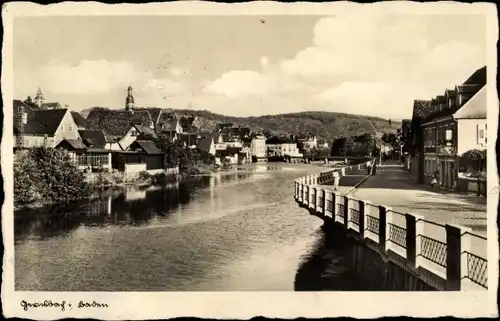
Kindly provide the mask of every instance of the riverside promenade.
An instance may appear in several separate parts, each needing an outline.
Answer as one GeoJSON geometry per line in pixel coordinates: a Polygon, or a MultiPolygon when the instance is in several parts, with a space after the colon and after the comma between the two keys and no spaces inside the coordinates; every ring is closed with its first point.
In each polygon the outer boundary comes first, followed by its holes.
{"type": "Polygon", "coordinates": [[[415,183],[404,170],[403,165],[388,162],[377,168],[376,176],[372,176],[348,195],[356,199],[362,199],[377,204],[387,206],[398,212],[405,213],[414,213],[438,223],[459,225],[470,228],[474,233],[486,236],[487,216],[486,218],[487,209],[486,198],[481,196],[454,193],[440,189],[415,183]]]}
{"type": "Polygon", "coordinates": [[[353,257],[354,267],[369,278],[373,279],[384,278],[384,287],[389,288],[388,283],[395,282],[397,288],[407,290],[416,290],[428,287],[438,290],[454,291],[467,290],[484,290],[488,288],[487,240],[484,234],[485,225],[474,223],[486,217],[486,205],[479,199],[470,196],[429,190],[424,187],[413,184],[401,167],[396,165],[377,166],[376,174],[361,179],[366,168],[366,163],[348,166],[342,169],[342,180],[360,179],[354,187],[359,189],[343,188],[333,192],[330,183],[333,179],[332,170],[300,178],[295,181],[295,200],[299,205],[324,221],[325,233],[354,240],[355,253],[353,257]],[[456,222],[466,223],[470,226],[456,225],[456,222]]]}

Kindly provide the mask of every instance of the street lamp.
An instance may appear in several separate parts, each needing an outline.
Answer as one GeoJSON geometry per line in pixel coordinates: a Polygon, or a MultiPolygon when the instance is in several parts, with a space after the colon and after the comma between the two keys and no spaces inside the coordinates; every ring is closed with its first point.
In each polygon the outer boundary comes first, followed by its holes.
{"type": "MultiPolygon", "coordinates": [[[[377,147],[376,140],[376,129],[372,122],[370,121],[372,120],[368,120],[372,127],[374,132],[373,133],[373,139],[374,143],[373,150],[375,152],[377,147]]],[[[383,163],[381,161],[381,154],[379,150],[379,164],[383,163]]],[[[373,156],[375,156],[374,154],[373,156]]]]}

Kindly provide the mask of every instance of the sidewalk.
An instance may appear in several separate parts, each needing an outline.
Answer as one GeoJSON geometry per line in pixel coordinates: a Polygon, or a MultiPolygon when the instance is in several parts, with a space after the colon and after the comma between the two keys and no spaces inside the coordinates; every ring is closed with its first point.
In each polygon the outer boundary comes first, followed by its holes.
{"type": "MultiPolygon", "coordinates": [[[[343,195],[347,193],[351,194],[350,191],[367,176],[367,169],[361,169],[359,170],[355,169],[344,176],[340,177],[338,190],[336,191],[343,195]]],[[[330,191],[334,191],[333,184],[335,182],[331,181],[321,185],[321,187],[325,189],[330,191]]]]}
{"type": "Polygon", "coordinates": [[[487,214],[486,198],[478,196],[454,193],[449,191],[444,191],[417,184],[412,181],[401,165],[384,165],[377,167],[376,175],[369,178],[360,186],[350,194],[353,198],[367,200],[373,203],[388,206],[398,212],[407,213],[413,213],[442,224],[447,223],[460,225],[471,228],[475,232],[486,236],[487,214]]]}

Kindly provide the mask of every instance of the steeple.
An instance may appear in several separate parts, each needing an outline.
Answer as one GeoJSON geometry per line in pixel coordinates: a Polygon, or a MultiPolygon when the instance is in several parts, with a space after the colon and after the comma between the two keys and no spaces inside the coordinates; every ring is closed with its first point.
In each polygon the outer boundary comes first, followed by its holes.
{"type": "Polygon", "coordinates": [[[128,94],[126,98],[126,111],[133,113],[133,110],[135,102],[134,99],[133,94],[133,90],[131,86],[129,86],[127,92],[128,90],[128,94]]]}
{"type": "Polygon", "coordinates": [[[40,87],[39,87],[36,95],[33,101],[39,108],[42,106],[43,102],[46,99],[43,96],[42,92],[40,87]]]}

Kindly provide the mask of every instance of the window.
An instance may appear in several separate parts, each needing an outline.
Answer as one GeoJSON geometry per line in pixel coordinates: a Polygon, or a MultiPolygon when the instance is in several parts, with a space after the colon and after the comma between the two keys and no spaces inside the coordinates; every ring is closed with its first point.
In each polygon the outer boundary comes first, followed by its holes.
{"type": "Polygon", "coordinates": [[[476,129],[477,133],[477,144],[486,144],[486,137],[485,133],[486,125],[478,124],[476,129]]]}

